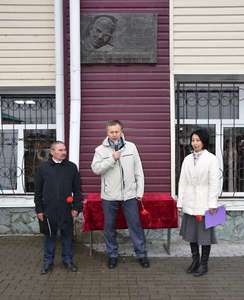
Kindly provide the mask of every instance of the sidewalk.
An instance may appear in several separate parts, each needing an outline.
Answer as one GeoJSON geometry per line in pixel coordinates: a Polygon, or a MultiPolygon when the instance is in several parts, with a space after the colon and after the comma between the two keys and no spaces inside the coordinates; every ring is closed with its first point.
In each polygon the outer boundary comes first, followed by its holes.
{"type": "MultiPolygon", "coordinates": [[[[191,275],[185,274],[184,270],[190,262],[190,257],[177,257],[180,250],[176,245],[172,245],[172,256],[157,257],[151,258],[151,268],[143,269],[136,261],[134,257],[121,257],[118,267],[113,270],[108,270],[106,266],[106,256],[101,252],[95,252],[93,256],[89,257],[89,249],[79,242],[75,243],[75,261],[79,268],[78,273],[69,273],[62,266],[60,255],[60,246],[58,246],[55,262],[55,267],[52,273],[43,276],[39,275],[42,255],[42,237],[0,237],[0,300],[33,300],[44,299],[52,300],[56,299],[63,300],[69,299],[100,300],[193,300],[244,300],[244,256],[226,257],[211,257],[209,267],[209,274],[201,278],[195,278],[191,275]]],[[[225,247],[219,252],[227,254],[227,247],[233,255],[234,248],[237,255],[244,244],[238,244],[235,248],[227,243],[220,244],[216,247],[225,247]]],[[[160,251],[149,250],[150,256],[154,254],[160,255],[160,251]]]]}
{"type": "MultiPolygon", "coordinates": [[[[181,240],[176,242],[171,242],[170,252],[170,256],[166,252],[164,248],[163,241],[155,241],[147,243],[148,256],[150,257],[190,257],[190,249],[188,243],[181,240]]],[[[242,243],[239,242],[231,243],[230,242],[221,240],[216,245],[212,245],[211,250],[211,257],[223,257],[242,256],[244,260],[244,242],[242,243]]],[[[119,252],[121,256],[132,256],[134,255],[132,247],[129,248],[130,244],[129,240],[127,244],[119,244],[119,252]]],[[[105,253],[105,247],[103,243],[96,244],[96,242],[93,246],[94,251],[105,253]]],[[[89,248],[89,243],[85,245],[89,248]]],[[[243,299],[244,300],[244,296],[243,299]]]]}

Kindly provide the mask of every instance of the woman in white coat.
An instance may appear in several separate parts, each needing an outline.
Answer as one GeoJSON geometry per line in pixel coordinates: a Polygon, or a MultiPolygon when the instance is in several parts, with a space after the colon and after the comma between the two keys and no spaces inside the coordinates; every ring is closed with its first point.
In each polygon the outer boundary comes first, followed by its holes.
{"type": "Polygon", "coordinates": [[[212,213],[216,212],[218,198],[220,190],[220,171],[217,158],[216,156],[208,151],[209,141],[209,137],[208,132],[204,129],[197,129],[192,133],[190,138],[193,151],[194,152],[185,157],[182,165],[179,183],[179,189],[177,205],[179,211],[183,211],[182,223],[181,225],[180,234],[184,240],[189,242],[192,255],[192,264],[187,268],[187,273],[192,273],[196,276],[202,276],[208,272],[208,261],[210,253],[211,245],[217,242],[215,237],[214,228],[205,229],[205,213],[208,209],[212,213]],[[200,260],[199,245],[203,246],[200,260]]]}

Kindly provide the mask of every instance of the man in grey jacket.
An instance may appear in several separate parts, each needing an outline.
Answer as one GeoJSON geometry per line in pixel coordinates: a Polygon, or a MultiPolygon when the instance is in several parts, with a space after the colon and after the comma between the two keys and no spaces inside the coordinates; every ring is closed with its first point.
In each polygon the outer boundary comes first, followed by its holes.
{"type": "Polygon", "coordinates": [[[122,206],[136,255],[141,266],[145,268],[149,268],[149,263],[145,246],[145,238],[143,229],[139,218],[138,201],[143,197],[144,189],[144,176],[141,161],[135,144],[125,141],[123,134],[123,124],[118,120],[114,120],[107,123],[107,136],[101,145],[96,148],[91,167],[94,173],[101,176],[101,194],[104,217],[104,235],[108,257],[108,268],[112,269],[117,266],[118,258],[118,246],[116,238],[116,217],[119,206],[122,206]]]}

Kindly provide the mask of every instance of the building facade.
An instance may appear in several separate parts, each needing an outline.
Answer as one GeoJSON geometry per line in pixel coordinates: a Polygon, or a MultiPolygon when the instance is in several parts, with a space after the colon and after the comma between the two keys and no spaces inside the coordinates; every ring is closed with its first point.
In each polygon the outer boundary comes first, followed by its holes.
{"type": "Polygon", "coordinates": [[[223,189],[220,201],[224,203],[228,210],[228,226],[219,229],[218,233],[221,238],[237,240],[244,237],[244,223],[243,219],[244,201],[244,184],[243,153],[244,134],[243,77],[244,71],[243,36],[244,26],[242,20],[244,12],[244,5],[241,0],[230,3],[226,0],[202,1],[185,0],[125,1],[88,0],[80,1],[62,1],[62,7],[58,5],[61,1],[27,1],[20,6],[19,1],[2,2],[2,10],[0,54],[1,72],[0,84],[1,96],[1,144],[2,148],[0,213],[2,217],[0,223],[0,233],[24,233],[37,231],[33,208],[33,176],[37,163],[46,158],[49,143],[57,137],[64,137],[70,151],[70,157],[79,165],[81,177],[83,193],[99,191],[100,180],[91,173],[90,165],[95,147],[100,144],[105,134],[105,124],[108,119],[121,119],[125,126],[125,137],[137,144],[142,158],[145,175],[145,191],[153,191],[168,192],[177,197],[177,185],[181,163],[185,155],[189,154],[189,137],[192,130],[200,126],[208,128],[211,135],[211,151],[217,155],[221,166],[223,189]],[[82,39],[80,35],[80,17],[89,16],[94,19],[100,15],[104,16],[125,15],[129,13],[135,16],[139,14],[150,14],[156,16],[157,24],[156,63],[101,63],[84,64],[79,56],[82,46],[82,39]],[[57,20],[62,12],[63,27],[57,20]],[[63,39],[57,39],[57,34],[62,35],[63,39]],[[59,49],[63,49],[59,60],[59,49]],[[55,31],[56,33],[56,53],[55,50],[55,31]],[[62,26],[63,32],[58,31],[62,26]]]}
{"type": "Polygon", "coordinates": [[[242,37],[244,29],[242,21],[244,13],[244,3],[240,1],[208,1],[174,0],[171,4],[171,61],[172,87],[171,94],[175,99],[175,105],[174,109],[176,129],[175,158],[176,156],[175,177],[177,182],[181,162],[183,158],[189,151],[189,136],[193,128],[200,127],[208,128],[211,136],[211,151],[217,155],[221,168],[223,189],[220,200],[228,208],[228,225],[223,228],[219,228],[218,233],[221,238],[226,239],[230,238],[243,240],[244,236],[243,231],[244,227],[243,216],[244,203],[243,198],[244,187],[243,166],[243,144],[244,140],[243,121],[244,106],[243,81],[244,66],[243,41],[242,37]]]}
{"type": "Polygon", "coordinates": [[[36,232],[38,228],[33,210],[33,177],[36,163],[47,157],[47,151],[49,144],[55,138],[56,132],[55,97],[55,45],[54,22],[54,2],[50,0],[39,1],[33,0],[19,1],[1,1],[0,6],[0,105],[1,112],[0,125],[1,134],[0,141],[1,146],[0,157],[0,188],[1,192],[0,201],[0,234],[36,232]]]}

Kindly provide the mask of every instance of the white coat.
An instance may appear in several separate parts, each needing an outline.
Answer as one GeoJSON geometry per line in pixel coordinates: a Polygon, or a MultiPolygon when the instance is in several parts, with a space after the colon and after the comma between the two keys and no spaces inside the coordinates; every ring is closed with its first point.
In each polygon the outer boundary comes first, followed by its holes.
{"type": "Polygon", "coordinates": [[[112,149],[109,144],[107,137],[101,145],[96,148],[93,160],[91,166],[94,173],[101,176],[101,198],[105,200],[126,200],[131,199],[137,197],[142,197],[144,193],[144,176],[141,162],[136,146],[132,143],[124,140],[125,146],[120,150],[121,154],[120,159],[115,161],[112,155],[112,149]]]}
{"type": "Polygon", "coordinates": [[[207,210],[211,208],[217,208],[217,203],[221,188],[221,174],[217,158],[214,154],[211,153],[204,149],[203,152],[198,159],[196,165],[194,165],[194,161],[193,154],[186,156],[184,160],[182,165],[179,183],[179,189],[178,196],[177,207],[182,208],[183,212],[192,215],[204,215],[207,210]]]}

